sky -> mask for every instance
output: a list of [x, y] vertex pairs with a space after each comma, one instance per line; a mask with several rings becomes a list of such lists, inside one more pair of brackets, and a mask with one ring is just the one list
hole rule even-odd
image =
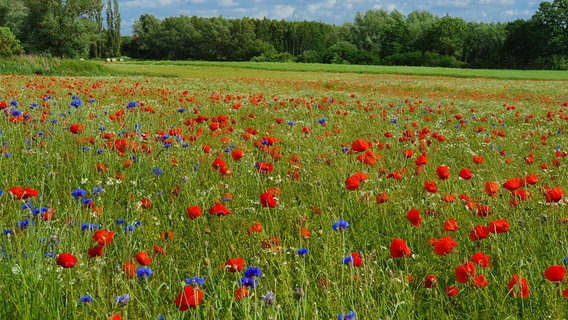
[[247, 1], [237, 0], [119, 0], [119, 6], [122, 20], [121, 33], [126, 36], [132, 34], [132, 24], [143, 14], [151, 14], [161, 19], [181, 15], [206, 17], [243, 18], [241, 17], [261, 18], [266, 17], [270, 19], [293, 21], [318, 21], [330, 24], [340, 25], [346, 22], [353, 22], [357, 12], [363, 13], [369, 10], [381, 10], [392, 11], [397, 10], [405, 15], [416, 10], [427, 11], [438, 16], [448, 15], [461, 18], [467, 21], [488, 22], [506, 22], [518, 19], [529, 19], [536, 11], [541, 1], [525, 0], [390, 0], [281, 0], [251, 0]]

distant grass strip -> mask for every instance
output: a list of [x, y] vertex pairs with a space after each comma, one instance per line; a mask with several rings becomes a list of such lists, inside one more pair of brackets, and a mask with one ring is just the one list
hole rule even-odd
[[[196, 67], [205, 67], [228, 68], [271, 71], [294, 72], [350, 73], [361, 74], [390, 74], [444, 77], [473, 78], [507, 79], [514, 80], [568, 80], [568, 71], [536, 70], [499, 70], [477, 69], [468, 69], [425, 67], [387, 66], [348, 65], [330, 64], [277, 63], [267, 62], [214, 62], [192, 61], [130, 61], [122, 64], [113, 65], [113, 70], [117, 71], [135, 66], [144, 66], [145, 73], [151, 73], [153, 69], [149, 66], [154, 66], [157, 74], [167, 73], [173, 76], [183, 76], [187, 72], [179, 69], [183, 67], [189, 67], [194, 69], [192, 70], [187, 70], [188, 73], [195, 70]], [[168, 70], [166, 67], [175, 67]]]
[[93, 76], [116, 75], [115, 71], [108, 70], [102, 62], [87, 60], [82, 61], [77, 59], [62, 59], [32, 56], [23, 56], [0, 60], [0, 74], [7, 74], [27, 75], [40, 74], [50, 76]]

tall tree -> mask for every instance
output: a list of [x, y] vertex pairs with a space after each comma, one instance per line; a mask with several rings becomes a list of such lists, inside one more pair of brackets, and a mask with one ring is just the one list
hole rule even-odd
[[551, 60], [551, 67], [555, 68], [559, 67], [557, 60], [564, 60], [565, 67], [568, 67], [568, 0], [555, 0], [551, 3], [546, 1], [540, 3], [539, 8], [531, 19], [535, 23], [537, 27], [543, 31], [542, 35], [543, 35], [546, 42], [545, 48], [542, 48], [545, 56]]
[[434, 52], [444, 55], [454, 57], [459, 60], [462, 56], [467, 32], [467, 24], [462, 18], [454, 18], [449, 16], [445, 16], [433, 23], [429, 35], [430, 49]]

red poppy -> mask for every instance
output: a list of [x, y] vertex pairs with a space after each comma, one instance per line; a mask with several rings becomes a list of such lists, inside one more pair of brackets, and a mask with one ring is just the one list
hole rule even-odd
[[427, 157], [423, 154], [419, 155], [421, 156], [418, 156], [415, 162], [416, 166], [423, 166], [427, 164], [428, 162], [428, 161]]
[[514, 190], [518, 189], [524, 185], [524, 179], [514, 177], [516, 178], [512, 178], [506, 181], [503, 185], [504, 188], [510, 191], [514, 191]]
[[530, 185], [534, 185], [538, 183], [539, 179], [538, 180], [538, 175], [534, 174], [530, 174], [526, 176], [525, 179], [526, 184]]
[[186, 311], [190, 308], [194, 308], [201, 304], [203, 297], [203, 293], [200, 288], [195, 288], [187, 284], [176, 298], [175, 303], [180, 311]]
[[554, 265], [547, 268], [544, 273], [545, 278], [549, 281], [554, 282], [562, 282], [566, 274], [566, 269], [564, 266], [560, 265]]
[[498, 183], [494, 181], [490, 181], [485, 183], [485, 190], [486, 194], [492, 197], [496, 197], [499, 187]]
[[212, 166], [213, 168], [219, 170], [221, 168], [225, 167], [227, 165], [225, 161], [224, 160], [220, 158], [217, 158], [213, 161]]
[[407, 216], [408, 221], [414, 226], [416, 227], [420, 227], [422, 220], [420, 213], [417, 209], [413, 208], [408, 211]]
[[469, 168], [463, 168], [458, 174], [459, 177], [465, 180], [468, 180], [472, 178], [472, 174]]
[[259, 233], [263, 231], [262, 223], [256, 222], [250, 228], [248, 232], [249, 236], [250, 235], [253, 233]]
[[529, 296], [529, 289], [528, 284], [526, 278], [520, 278], [519, 274], [514, 274], [512, 278], [508, 284], [508, 291], [511, 296], [517, 298], [527, 299]]
[[311, 233], [309, 229], [305, 228], [300, 228], [300, 234], [303, 239], [309, 239], [311, 237]]
[[558, 187], [551, 188], [547, 186], [543, 187], [545, 199], [548, 203], [554, 202], [556, 203], [560, 201], [564, 198], [564, 193], [561, 187], [557, 186]]
[[255, 165], [258, 171], [258, 172], [263, 173], [263, 174], [272, 172], [274, 168], [272, 164], [271, 163], [261, 162], [257, 162]]
[[457, 245], [456, 241], [452, 238], [448, 236], [443, 236], [442, 238], [438, 239], [434, 239], [433, 243], [433, 247], [434, 251], [437, 255], [444, 255], [448, 254], [454, 250], [457, 246]]
[[511, 195], [513, 198], [525, 201], [529, 199], [531, 195], [532, 194], [528, 191], [524, 189], [518, 189], [511, 192]]
[[473, 262], [469, 261], [468, 261], [463, 264], [455, 268], [455, 272], [456, 280], [460, 283], [467, 283], [470, 277], [474, 277], [475, 271], [475, 266]]
[[382, 204], [387, 202], [391, 199], [390, 198], [387, 192], [382, 192], [376, 196], [376, 201], [378, 204]]
[[148, 209], [152, 207], [153, 205], [151, 201], [147, 198], [143, 198], [140, 203], [141, 207], [141, 208], [146, 209]]
[[231, 213], [230, 212], [223, 204], [219, 203], [218, 203], [214, 205], [209, 209], [209, 213], [212, 215], [222, 216], [226, 216]]
[[490, 256], [486, 255], [481, 252], [477, 251], [474, 255], [471, 256], [472, 261], [476, 264], [484, 268], [491, 266]]
[[489, 234], [489, 229], [483, 225], [476, 225], [472, 231], [471, 231], [469, 236], [470, 240], [475, 241], [477, 241], [486, 238]]
[[231, 156], [234, 161], [240, 161], [243, 156], [244, 156], [244, 151], [242, 150], [236, 149], [231, 152]]
[[141, 265], [145, 266], [149, 265], [152, 261], [152, 259], [148, 254], [146, 251], [140, 251], [140, 252], [136, 254], [136, 259]]
[[378, 154], [374, 153], [370, 150], [369, 150], [364, 153], [365, 154], [360, 154], [357, 158], [358, 161], [365, 164], [370, 165], [376, 164], [381, 158], [382, 157]]
[[473, 288], [480, 288], [488, 286], [488, 281], [483, 274], [481, 274], [476, 276], [475, 275], [472, 285]]
[[437, 167], [436, 174], [437, 174], [439, 179], [441, 180], [445, 180], [449, 179], [450, 175], [449, 169], [448, 167], [444, 165], [441, 165]]
[[39, 194], [37, 190], [30, 188], [13, 187], [9, 189], [8, 188], [8, 192], [13, 195], [16, 199], [20, 200], [21, 199], [25, 199], [35, 197]]
[[459, 293], [459, 289], [456, 287], [451, 285], [446, 287], [446, 293], [449, 297], [453, 297], [457, 295]]
[[89, 249], [87, 253], [88, 253], [89, 258], [91, 258], [101, 256], [104, 252], [104, 247], [100, 245], [93, 246], [95, 247]]
[[368, 179], [368, 175], [366, 173], [360, 172], [356, 172], [356, 173], [348, 178], [345, 182], [345, 183], [347, 190], [355, 190], [359, 188], [361, 180], [362, 181], [364, 181]]
[[273, 193], [269, 192], [265, 192], [260, 195], [260, 203], [263, 207], [274, 208], [275, 208], [277, 203], [276, 198], [275, 198]]
[[489, 222], [488, 227], [489, 232], [496, 234], [501, 233], [507, 232], [508, 231], [510, 226], [508, 221], [506, 220], [493, 220]]
[[95, 232], [95, 234], [91, 238], [97, 242], [99, 246], [103, 246], [108, 244], [112, 242], [114, 234], [115, 234], [113, 231], [99, 230]]
[[229, 259], [225, 264], [225, 267], [229, 270], [227, 271], [234, 272], [240, 271], [243, 269], [244, 265], [245, 262], [243, 258], [231, 258], [233, 259]]
[[153, 251], [154, 253], [163, 255], [167, 253], [167, 252], [168, 251], [163, 248], [157, 245], [153, 245]]
[[240, 287], [235, 290], [235, 298], [236, 300], [240, 300], [243, 298], [248, 296], [249, 295], [249, 291], [248, 291], [247, 287], [243, 286], [244, 287]]
[[424, 186], [426, 190], [427, 191], [431, 193], [436, 193], [437, 191], [437, 186], [435, 181], [427, 180], [425, 181], [424, 182]]
[[484, 158], [482, 156], [476, 155], [475, 155], [472, 159], [474, 163], [480, 165], [478, 164], [482, 164], [484, 162]]
[[372, 145], [372, 143], [367, 141], [363, 139], [358, 139], [352, 142], [351, 149], [353, 152], [361, 152], [365, 151], [371, 147]]
[[433, 288], [437, 285], [438, 281], [438, 279], [436, 276], [432, 275], [427, 275], [424, 280], [424, 284], [425, 288]]
[[187, 208], [187, 214], [190, 220], [193, 220], [201, 216], [202, 214], [202, 210], [200, 206], [190, 206], [188, 207]]
[[407, 158], [412, 158], [413, 154], [414, 154], [414, 150], [412, 149], [407, 149], [402, 151], [404, 157]]
[[95, 165], [97, 172], [101, 173], [105, 173], [107, 172], [107, 168], [105, 164], [103, 163], [98, 163]]
[[70, 132], [74, 134], [78, 134], [82, 133], [84, 129], [84, 125], [82, 124], [72, 124], [69, 129]]
[[390, 248], [390, 253], [393, 258], [409, 257], [411, 253], [411, 251], [407, 246], [406, 242], [402, 239], [394, 238], [392, 241]]
[[456, 196], [452, 194], [448, 194], [450, 193], [446, 194], [440, 199], [443, 201], [447, 203], [451, 203], [455, 201], [456, 200]]
[[70, 268], [74, 266], [77, 262], [77, 258], [75, 257], [70, 253], [62, 253], [58, 255], [57, 260], [57, 265], [61, 266], [64, 268]]
[[123, 264], [122, 269], [131, 279], [135, 277], [136, 273], [136, 262], [134, 261], [128, 261]]
[[352, 262], [353, 266], [359, 267], [361, 266], [363, 262], [362, 257], [361, 257], [359, 252], [352, 252], [351, 256], [352, 258]]
[[444, 230], [452, 232], [458, 230], [459, 227], [457, 223], [454, 218], [450, 218], [444, 222]]

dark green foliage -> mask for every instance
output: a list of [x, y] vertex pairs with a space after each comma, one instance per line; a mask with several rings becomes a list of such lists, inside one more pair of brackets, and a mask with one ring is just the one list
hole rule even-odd
[[19, 42], [15, 37], [8, 27], [0, 27], [0, 57], [4, 58], [8, 57], [12, 57], [12, 56], [21, 54], [23, 51], [23, 49]]

